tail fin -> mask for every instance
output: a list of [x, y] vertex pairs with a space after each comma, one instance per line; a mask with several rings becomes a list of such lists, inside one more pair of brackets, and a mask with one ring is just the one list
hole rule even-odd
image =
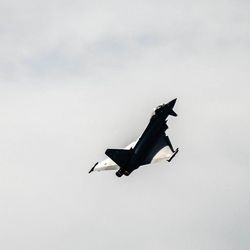
[[121, 149], [107, 149], [105, 152], [105, 154], [115, 162], [115, 163], [121, 167], [125, 167], [128, 162], [131, 156], [131, 150]]
[[177, 115], [173, 110], [173, 109], [168, 113], [173, 116], [177, 116]]

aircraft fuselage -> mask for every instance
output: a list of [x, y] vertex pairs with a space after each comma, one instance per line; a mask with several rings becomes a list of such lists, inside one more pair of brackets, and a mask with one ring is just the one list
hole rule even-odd
[[173, 110], [174, 104], [175, 106], [176, 99], [175, 99], [167, 104], [163, 105], [156, 110], [155, 109], [155, 113], [151, 118], [149, 123], [133, 149], [130, 150], [130, 156], [128, 160], [124, 165], [120, 166], [120, 170], [117, 171], [117, 176], [122, 176], [123, 174], [128, 175], [133, 171], [142, 165], [149, 152], [157, 141], [159, 135], [165, 132], [168, 127], [166, 123], [166, 120], [169, 115], [176, 115]]

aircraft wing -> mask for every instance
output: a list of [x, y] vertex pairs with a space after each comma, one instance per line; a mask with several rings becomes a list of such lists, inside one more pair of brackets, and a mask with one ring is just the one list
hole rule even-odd
[[98, 171], [113, 170], [118, 170], [119, 168], [119, 166], [113, 161], [109, 158], [108, 158], [104, 160], [95, 164], [94, 166], [90, 171], [90, 172], [94, 171]]
[[158, 138], [157, 140], [148, 153], [147, 156], [143, 162], [142, 165], [146, 165], [152, 163], [158, 162], [164, 160], [171, 161], [173, 157], [177, 154], [178, 150], [178, 147], [175, 151], [170, 141], [168, 136], [165, 135], [165, 133], [162, 133]]
[[[94, 171], [98, 171], [113, 170], [119, 170], [120, 167], [110, 158], [108, 158], [100, 162], [98, 162], [93, 166], [89, 172], [90, 173]], [[138, 139], [134, 141], [127, 146], [122, 150], [120, 151], [125, 151], [130, 149], [134, 147], [138, 140]]]

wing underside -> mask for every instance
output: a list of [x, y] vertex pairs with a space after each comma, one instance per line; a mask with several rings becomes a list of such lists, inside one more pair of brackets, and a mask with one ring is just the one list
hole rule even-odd
[[[171, 161], [172, 159], [178, 151], [178, 147], [175, 151], [167, 135], [166, 137], [164, 131], [158, 138], [157, 140], [149, 151], [145, 159], [144, 160], [141, 165], [145, 165], [162, 161]], [[93, 171], [118, 170], [119, 169], [121, 165], [126, 165], [126, 164], [132, 153], [130, 149], [133, 148], [137, 141], [135, 141], [123, 149], [107, 149], [106, 154], [110, 157], [99, 163], [92, 168], [92, 172]]]
[[178, 151], [178, 149], [175, 151], [170, 141], [168, 136], [165, 135], [165, 133], [162, 133], [158, 138], [148, 153], [146, 157], [142, 163], [142, 165], [146, 165], [152, 163], [158, 162], [163, 160], [167, 160], [170, 161]]

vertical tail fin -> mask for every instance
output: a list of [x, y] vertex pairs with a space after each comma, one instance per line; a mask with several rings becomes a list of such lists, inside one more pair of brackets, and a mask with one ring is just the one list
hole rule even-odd
[[115, 162], [115, 163], [121, 167], [125, 167], [128, 162], [131, 156], [131, 150], [121, 149], [107, 149], [105, 152], [105, 154]]

